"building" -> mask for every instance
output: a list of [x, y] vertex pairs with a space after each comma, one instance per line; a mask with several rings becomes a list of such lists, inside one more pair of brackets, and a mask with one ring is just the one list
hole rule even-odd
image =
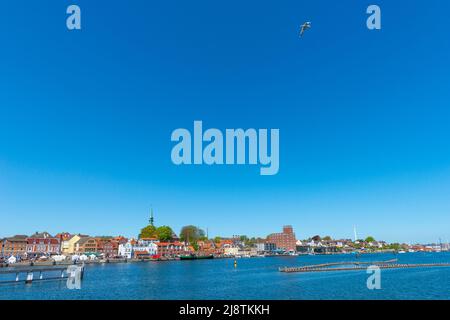
[[256, 248], [258, 253], [266, 251], [264, 249], [264, 243], [260, 242], [261, 243], [256, 243]]
[[66, 255], [70, 255], [75, 253], [75, 246], [77, 242], [81, 239], [81, 236], [79, 235], [73, 235], [72, 237], [66, 240], [63, 240], [61, 247], [62, 254]]
[[217, 246], [221, 248], [227, 246], [233, 246], [234, 244], [233, 240], [229, 239], [220, 239], [220, 240], [217, 244]]
[[267, 238], [267, 242], [275, 244], [278, 249], [281, 249], [287, 251], [295, 251], [296, 249], [296, 238], [292, 226], [287, 225], [283, 227], [283, 232], [270, 234]]
[[119, 244], [117, 245], [122, 244], [129, 242], [128, 241], [128, 239], [126, 237], [120, 236], [116, 236], [118, 237], [113, 237], [112, 240], [117, 242]]
[[118, 250], [119, 242], [113, 238], [96, 238], [97, 244], [97, 252], [105, 257], [114, 257], [118, 255]]
[[64, 233], [59, 233], [55, 235], [55, 238], [57, 238], [61, 240], [61, 242], [64, 241], [69, 240], [73, 235], [67, 232], [62, 232]]
[[31, 236], [27, 238], [27, 242], [26, 249], [27, 255], [33, 257], [33, 256], [50, 255], [55, 255], [60, 253], [61, 248], [60, 239], [53, 237], [47, 232], [40, 233], [36, 233]]
[[27, 237], [26, 235], [15, 235], [15, 236], [7, 238], [1, 239], [0, 242], [0, 256], [4, 257], [17, 256], [21, 257], [26, 255]]
[[128, 241], [129, 242], [119, 244], [118, 249], [118, 256], [123, 257], [129, 259], [131, 259], [133, 254], [133, 247], [136, 242], [134, 239], [132, 239]]
[[223, 254], [227, 256], [237, 256], [239, 253], [239, 247], [226, 244], [226, 245], [223, 246]]
[[256, 243], [256, 249], [258, 253], [267, 252], [274, 252], [278, 249], [277, 248], [275, 243], [267, 242], [260, 242]]
[[173, 242], [158, 242], [157, 245], [157, 253], [159, 256], [166, 257], [171, 257], [189, 254], [190, 252], [185, 244], [181, 242], [177, 241]]
[[128, 259], [135, 258], [146, 258], [154, 256], [158, 254], [158, 246], [159, 240], [155, 238], [144, 238], [137, 240], [131, 239], [125, 243], [118, 244], [118, 250], [117, 255]]
[[138, 240], [132, 248], [132, 256], [135, 258], [139, 258], [150, 257], [154, 256], [158, 254], [158, 248], [159, 240], [155, 238], [143, 238]]
[[197, 241], [197, 248], [198, 254], [203, 255], [220, 254], [220, 250], [218, 248], [215, 242], [210, 240], [201, 240]]
[[74, 250], [76, 254], [84, 254], [88, 255], [89, 254], [96, 254], [98, 251], [97, 241], [96, 238], [90, 237], [81, 237], [75, 244]]

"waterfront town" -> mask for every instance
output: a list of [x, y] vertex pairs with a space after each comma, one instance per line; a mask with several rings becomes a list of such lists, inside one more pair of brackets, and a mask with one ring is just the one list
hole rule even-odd
[[249, 238], [244, 235], [234, 235], [230, 237], [216, 237], [211, 239], [202, 229], [192, 225], [184, 226], [178, 235], [168, 226], [155, 227], [152, 213], [148, 225], [140, 230], [140, 234], [135, 238], [128, 238], [121, 236], [94, 236], [64, 232], [52, 235], [47, 232], [37, 232], [31, 235], [14, 235], [0, 239], [0, 264], [51, 262], [55, 263], [68, 262], [121, 261], [166, 260], [216, 258], [240, 258], [295, 255], [307, 254], [311, 255], [320, 254], [392, 252], [396, 253], [417, 252], [433, 252], [450, 251], [449, 243], [418, 244], [390, 243], [368, 236], [364, 239], [357, 239], [356, 230], [354, 239], [334, 239], [329, 236], [322, 237], [318, 235], [302, 240], [297, 239], [292, 226], [288, 225], [283, 226], [281, 232], [269, 234], [264, 238]]

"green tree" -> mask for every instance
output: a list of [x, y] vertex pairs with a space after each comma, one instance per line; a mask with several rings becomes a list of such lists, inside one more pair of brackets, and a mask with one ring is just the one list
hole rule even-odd
[[244, 243], [248, 246], [254, 246], [252, 245], [256, 244], [257, 240], [255, 237], [251, 237], [253, 238], [247, 239], [248, 240]]
[[217, 236], [214, 238], [214, 242], [216, 243], [220, 243], [221, 239], [221, 237]]
[[141, 229], [141, 231], [139, 235], [139, 238], [149, 238], [156, 237], [157, 235], [156, 231], [157, 231], [155, 227], [151, 225], [149, 225]]
[[159, 240], [163, 241], [167, 241], [172, 239], [173, 237], [173, 230], [168, 226], [161, 226], [156, 229], [156, 234]]
[[245, 235], [241, 235], [240, 237], [240, 241], [244, 242], [244, 244], [247, 240], [248, 242], [248, 237]]
[[328, 241], [332, 240], [333, 239], [329, 236], [325, 236], [323, 239], [323, 240]]
[[201, 229], [197, 227], [192, 225], [188, 225], [183, 227], [180, 232], [180, 239], [187, 242], [191, 243], [195, 243], [199, 240], [202, 239], [206, 239], [205, 234], [205, 232]]
[[370, 243], [375, 241], [375, 238], [371, 236], [368, 236], [365, 240], [365, 242]]

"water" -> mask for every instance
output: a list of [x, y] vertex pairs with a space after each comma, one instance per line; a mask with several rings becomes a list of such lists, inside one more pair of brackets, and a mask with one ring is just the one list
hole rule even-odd
[[[283, 273], [278, 271], [278, 267], [357, 260], [354, 255], [318, 256], [251, 258], [237, 259], [238, 267], [234, 268], [232, 259], [109, 264], [87, 266], [81, 290], [70, 290], [66, 288], [65, 281], [55, 281], [35, 282], [31, 285], [19, 284], [0, 285], [0, 299], [187, 299], [446, 299], [450, 299], [450, 267], [399, 269], [382, 269], [381, 274], [381, 290], [368, 290], [366, 284], [368, 275], [365, 270], [311, 273]], [[450, 253], [406, 253], [394, 256], [393, 254], [373, 254], [359, 256], [358, 261], [378, 261], [398, 258], [398, 263], [425, 263], [450, 262]]]

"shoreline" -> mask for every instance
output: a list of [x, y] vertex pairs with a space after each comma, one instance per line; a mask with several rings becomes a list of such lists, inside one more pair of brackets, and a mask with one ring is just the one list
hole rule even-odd
[[[174, 261], [184, 261], [177, 257], [166, 257], [155, 259], [150, 258], [144, 259], [138, 259], [134, 258], [130, 259], [122, 258], [113, 259], [113, 258], [108, 259], [88, 260], [80, 262], [64, 261], [62, 262], [46, 261], [33, 262], [27, 261], [18, 262], [13, 264], [4, 263], [0, 263], [0, 268], [9, 268], [18, 269], [30, 267], [57, 267], [75, 265], [95, 265], [106, 264], [129, 263], [161, 262]], [[300, 254], [296, 255], [282, 254], [277, 255], [255, 256], [246, 257], [244, 256], [214, 256], [214, 259], [239, 259], [272, 258], [289, 257], [293, 258], [305, 256], [312, 256], [309, 254]], [[351, 252], [327, 253], [317, 253], [313, 256], [318, 256], [353, 255], [357, 255], [361, 256], [366, 255], [383, 254], [387, 254], [391, 253], [397, 257], [398, 253], [391, 251], [378, 251], [376, 252], [355, 253]], [[413, 252], [416, 253], [429, 253], [427, 252]]]

